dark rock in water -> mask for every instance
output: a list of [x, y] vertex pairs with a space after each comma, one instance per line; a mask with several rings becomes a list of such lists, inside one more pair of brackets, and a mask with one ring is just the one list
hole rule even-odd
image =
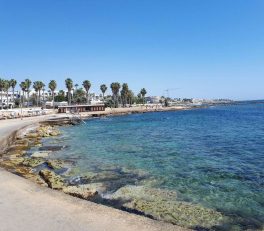
[[42, 146], [44, 147], [39, 147], [39, 151], [59, 151], [66, 147], [67, 146]]
[[64, 185], [62, 178], [58, 175], [57, 175], [53, 172], [49, 170], [45, 169], [46, 170], [41, 170], [39, 173], [39, 174], [44, 180], [48, 185], [50, 188], [58, 190], [62, 189]]

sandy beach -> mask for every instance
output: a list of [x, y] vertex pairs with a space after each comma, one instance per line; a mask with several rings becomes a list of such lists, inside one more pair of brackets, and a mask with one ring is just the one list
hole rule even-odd
[[[100, 231], [115, 230], [126, 231], [140, 230], [144, 231], [167, 230], [187, 230], [180, 227], [150, 219], [145, 217], [132, 214], [108, 207], [72, 197], [60, 192], [40, 186], [23, 178], [8, 172], [0, 167], [0, 185], [1, 189], [0, 194], [0, 214], [1, 230], [5, 231], [28, 230], [47, 230], [51, 230], [57, 231], [62, 230], [66, 231], [79, 230], [96, 230]], [[16, 134], [16, 131], [30, 125], [46, 120], [54, 115], [41, 116], [29, 118], [8, 120], [4, 120], [0, 121], [0, 140], [1, 150], [9, 144]], [[117, 110], [114, 114], [127, 113], [127, 110]]]

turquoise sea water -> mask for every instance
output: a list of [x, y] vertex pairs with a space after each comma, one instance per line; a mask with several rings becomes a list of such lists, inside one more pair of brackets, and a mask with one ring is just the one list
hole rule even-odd
[[[264, 224], [264, 104], [244, 104], [242, 105], [220, 106], [203, 109], [184, 111], [138, 114], [116, 117], [87, 120], [85, 124], [69, 127], [62, 127], [63, 135], [55, 142], [67, 145], [65, 149], [54, 154], [54, 158], [70, 159], [75, 161], [80, 173], [89, 171], [96, 172], [106, 171], [110, 169], [120, 170], [120, 181], [113, 181], [108, 194], [127, 184], [137, 184], [137, 179], [131, 174], [122, 174], [122, 169], [129, 169], [146, 173], [150, 183], [152, 187], [173, 190], [177, 191], [180, 200], [186, 201], [219, 211], [225, 215], [233, 218], [241, 229], [258, 229]], [[46, 143], [53, 143], [52, 139], [46, 139]]]

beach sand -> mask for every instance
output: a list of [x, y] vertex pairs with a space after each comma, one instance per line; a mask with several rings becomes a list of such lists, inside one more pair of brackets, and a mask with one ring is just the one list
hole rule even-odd
[[[30, 231], [42, 230], [57, 231], [63, 230], [64, 231], [109, 231], [139, 231], [174, 230], [178, 231], [186, 229], [166, 223], [157, 221], [141, 216], [129, 213], [69, 196], [61, 192], [40, 186], [23, 178], [8, 172], [0, 167], [0, 231], [21, 231], [25, 230]], [[10, 136], [14, 136], [17, 130], [50, 118], [50, 116], [44, 116], [10, 120], [4, 120], [0, 121], [0, 145], [1, 151], [11, 140]]]

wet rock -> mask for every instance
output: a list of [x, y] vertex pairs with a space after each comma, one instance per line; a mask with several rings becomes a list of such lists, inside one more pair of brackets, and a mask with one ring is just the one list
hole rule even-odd
[[112, 199], [119, 200], [123, 201], [123, 207], [130, 211], [136, 211], [152, 217], [159, 220], [163, 220], [175, 224], [188, 228], [198, 227], [209, 228], [219, 225], [227, 219], [220, 213], [214, 210], [197, 205], [192, 204], [187, 202], [177, 201], [177, 194], [174, 192], [165, 190], [143, 187], [145, 186], [127, 186], [120, 189], [112, 195]]
[[177, 198], [177, 193], [174, 191], [164, 190], [160, 189], [150, 188], [143, 186], [134, 186], [130, 185], [132, 186], [126, 186], [118, 190], [112, 195], [113, 199], [116, 199], [121, 198], [127, 200], [135, 199], [150, 200], [170, 200], [170, 201], [178, 199]]
[[31, 157], [38, 158], [47, 158], [49, 156], [50, 152], [44, 152], [40, 151], [42, 152], [36, 152], [31, 155]]
[[41, 170], [39, 173], [39, 174], [44, 180], [48, 185], [50, 188], [58, 190], [62, 189], [64, 185], [63, 180], [59, 175], [57, 175], [53, 172], [49, 170], [45, 169], [46, 170]]
[[62, 160], [53, 159], [55, 160], [49, 160], [47, 161], [47, 165], [51, 168], [55, 170], [59, 170], [60, 169], [69, 167], [70, 163], [68, 162], [66, 162]]
[[23, 165], [30, 167], [33, 167], [34, 168], [38, 166], [39, 165], [43, 164], [45, 161], [41, 158], [25, 158], [23, 162]]
[[108, 188], [107, 190], [107, 185], [103, 183], [93, 183], [89, 184], [85, 184], [87, 185], [85, 186], [91, 190], [93, 190], [99, 193], [99, 194], [103, 194], [107, 192]]
[[68, 186], [64, 188], [63, 187], [63, 192], [65, 193], [79, 198], [88, 200], [92, 198], [98, 194], [98, 193], [93, 187], [92, 189], [90, 185], [80, 185], [76, 186]]

